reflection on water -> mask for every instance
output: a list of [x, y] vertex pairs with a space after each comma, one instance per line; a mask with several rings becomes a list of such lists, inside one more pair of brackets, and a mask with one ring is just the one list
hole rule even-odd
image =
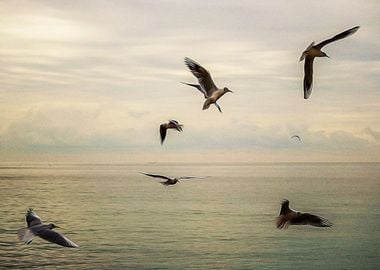
[[[44, 164], [0, 164], [0, 204], [1, 208], [0, 231], [0, 269], [17, 268], [53, 269], [61, 267], [68, 269], [284, 269], [380, 269], [380, 252], [378, 248], [380, 240], [380, 164], [268, 164], [236, 165], [162, 165], [158, 164], [138, 165]], [[80, 245], [80, 249], [65, 249], [37, 238], [30, 246], [23, 246], [17, 239], [17, 229], [25, 225], [24, 215], [28, 207], [34, 208], [44, 221], [55, 223], [63, 228], [58, 230]], [[290, 199], [293, 208], [322, 215], [334, 223], [334, 228], [324, 229], [299, 226], [283, 231], [276, 230], [274, 222], [279, 210], [279, 205], [283, 197]], [[164, 187], [155, 180], [139, 174], [140, 171], [176, 176], [185, 175], [213, 176], [206, 179], [182, 182], [174, 186]]]

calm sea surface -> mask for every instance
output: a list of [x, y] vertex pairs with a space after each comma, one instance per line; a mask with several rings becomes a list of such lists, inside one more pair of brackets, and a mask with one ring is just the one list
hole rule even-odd
[[[9, 164], [1, 163], [0, 171], [0, 269], [240, 269], [380, 269], [380, 164], [261, 164], [239, 165], [164, 165], [160, 164], [138, 165], [52, 164]], [[63, 228], [58, 230], [80, 245], [79, 249], [68, 249], [37, 239], [30, 246], [25, 246], [17, 240], [17, 230], [25, 225], [24, 214], [29, 207], [33, 208], [44, 221], [53, 222]], [[276, 230], [275, 221], [282, 198], [289, 198], [292, 209], [322, 215], [334, 223], [334, 227], [325, 229], [303, 226], [294, 226], [286, 230]], [[199, 180], [184, 180], [175, 186], [165, 187], [155, 180], [142, 175], [137, 172], [159, 173], [174, 176], [189, 175], [210, 176], [210, 178]]]

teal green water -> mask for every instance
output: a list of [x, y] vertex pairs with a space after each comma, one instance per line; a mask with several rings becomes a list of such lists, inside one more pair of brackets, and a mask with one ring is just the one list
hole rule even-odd
[[[28, 164], [0, 164], [0, 269], [230, 269], [380, 269], [380, 164], [316, 164], [182, 165], [130, 165]], [[80, 245], [80, 249], [67, 249], [37, 239], [29, 246], [25, 246], [17, 240], [17, 229], [24, 226], [24, 214], [31, 206], [45, 222], [54, 222], [63, 228], [58, 230]], [[321, 215], [333, 222], [335, 227], [325, 229], [303, 226], [294, 226], [286, 230], [276, 230], [275, 221], [282, 198], [289, 198], [292, 209]], [[184, 181], [174, 186], [164, 187], [155, 180], [139, 174], [140, 171], [174, 176], [189, 175], [212, 176], [203, 180]]]

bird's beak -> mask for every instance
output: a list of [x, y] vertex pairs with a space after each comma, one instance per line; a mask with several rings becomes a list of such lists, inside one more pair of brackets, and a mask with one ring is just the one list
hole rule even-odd
[[230, 90], [226, 91], [229, 92], [234, 93], [234, 92]]

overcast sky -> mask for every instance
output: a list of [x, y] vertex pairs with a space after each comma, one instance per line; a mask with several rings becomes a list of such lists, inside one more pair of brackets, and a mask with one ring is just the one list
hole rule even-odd
[[[288, 1], [92, 1], [0, 1], [0, 161], [30, 161], [135, 162], [176, 161], [207, 162], [310, 161], [380, 161], [380, 1]], [[185, 55], [197, 61], [210, 71], [217, 86], [230, 88], [234, 93], [228, 93], [219, 102], [223, 110], [221, 115], [214, 106], [202, 112], [203, 97], [195, 89], [178, 83], [182, 81], [193, 83], [197, 82], [182, 61]], [[326, 46], [323, 50], [332, 58], [319, 58], [314, 61], [314, 88], [310, 99], [304, 101], [302, 88], [303, 66], [298, 60], [303, 50], [313, 41], [318, 42], [357, 25], [362, 27], [354, 35]], [[184, 124], [184, 133], [169, 131], [165, 144], [160, 146], [158, 126], [169, 119], [175, 119]], [[302, 137], [302, 143], [290, 138], [294, 133]]]

